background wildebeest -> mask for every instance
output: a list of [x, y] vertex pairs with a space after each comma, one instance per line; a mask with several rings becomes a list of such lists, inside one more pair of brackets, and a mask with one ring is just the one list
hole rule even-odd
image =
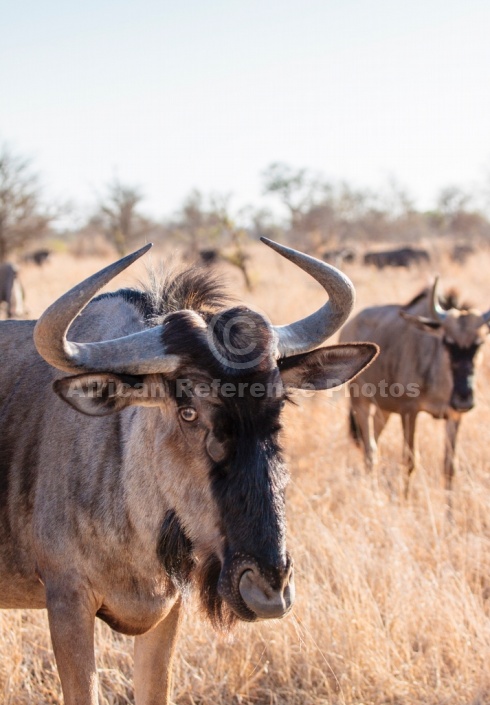
[[0, 263], [0, 304], [5, 303], [8, 318], [20, 317], [24, 315], [24, 291], [18, 276], [18, 271], [16, 266], [10, 263]]
[[396, 249], [374, 252], [366, 252], [363, 260], [365, 265], [373, 265], [380, 269], [388, 266], [393, 267], [403, 267], [407, 268], [413, 264], [430, 263], [430, 256], [427, 250], [420, 248], [415, 248], [408, 246]]
[[97, 291], [147, 250], [148, 246], [87, 279], [50, 306], [38, 322], [3, 322], [0, 327], [2, 369], [0, 419], [0, 606], [46, 608], [66, 705], [97, 703], [97, 680], [93, 643], [94, 618], [98, 616], [119, 632], [135, 635], [135, 689], [137, 705], [168, 703], [169, 669], [175, 644], [183, 589], [196, 586], [203, 611], [218, 626], [285, 615], [294, 600], [292, 562], [285, 548], [284, 492], [287, 478], [278, 439], [282, 408], [291, 387], [326, 389], [350, 378], [371, 361], [377, 350], [372, 343], [316, 348], [344, 322], [353, 305], [354, 291], [351, 282], [334, 267], [266, 240], [271, 247], [314, 277], [329, 293], [329, 301], [309, 317], [284, 326], [273, 326], [262, 316], [242, 306], [227, 307], [221, 289], [208, 273], [185, 272], [144, 291], [122, 290], [93, 299]]
[[340, 266], [345, 263], [349, 263], [350, 264], [354, 262], [356, 258], [356, 252], [351, 248], [344, 247], [335, 249], [327, 250], [322, 253], [322, 258], [326, 261], [330, 262], [336, 266]]
[[40, 249], [24, 255], [23, 260], [26, 262], [31, 262], [39, 266], [41, 266], [47, 262], [51, 258], [52, 251], [48, 249]]
[[220, 259], [220, 254], [218, 249], [212, 248], [205, 249], [199, 250], [199, 256], [200, 260], [203, 265], [209, 265], [216, 264]]
[[453, 246], [450, 255], [452, 261], [462, 265], [466, 263], [470, 256], [475, 253], [475, 248], [471, 244], [463, 243], [458, 243]]
[[438, 299], [436, 279], [432, 290], [426, 289], [405, 306], [391, 305], [373, 307], [363, 310], [345, 326], [340, 335], [341, 341], [358, 340], [372, 340], [380, 346], [380, 355], [371, 367], [363, 372], [351, 388], [351, 432], [363, 445], [369, 467], [376, 459], [377, 441], [391, 413], [400, 414], [403, 423], [405, 458], [408, 469], [407, 488], [410, 475], [415, 466], [414, 449], [416, 419], [419, 412], [426, 411], [435, 418], [446, 419], [446, 442], [444, 470], [446, 488], [450, 490], [454, 471], [454, 455], [457, 435], [462, 415], [474, 407], [474, 377], [477, 358], [488, 331], [490, 312], [482, 313], [476, 309], [459, 306], [453, 296], [441, 304]]

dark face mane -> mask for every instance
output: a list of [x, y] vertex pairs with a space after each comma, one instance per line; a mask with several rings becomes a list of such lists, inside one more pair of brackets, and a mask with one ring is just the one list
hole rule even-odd
[[186, 310], [167, 314], [161, 340], [169, 354], [176, 354], [183, 362], [169, 386], [177, 407], [197, 408], [196, 397], [204, 384], [210, 392], [209, 404], [214, 447], [219, 447], [218, 458], [208, 457], [211, 487], [218, 509], [221, 532], [225, 539], [223, 564], [215, 554], [199, 562], [194, 561], [192, 545], [175, 513], [167, 513], [162, 528], [158, 551], [167, 572], [178, 588], [194, 582], [198, 588], [202, 609], [216, 626], [229, 628], [236, 619], [255, 620], [255, 615], [244, 604], [238, 589], [240, 567], [251, 555], [260, 562], [261, 573], [272, 587], [279, 586], [281, 573], [289, 560], [285, 551], [284, 494], [287, 478], [279, 443], [280, 417], [285, 395], [276, 361], [272, 353], [274, 342], [272, 331], [262, 316], [243, 307], [237, 307], [200, 317]]
[[452, 340], [445, 337], [443, 339], [443, 345], [449, 356], [453, 385], [450, 404], [452, 408], [458, 411], [467, 411], [474, 407], [474, 389], [475, 361], [481, 342], [476, 341], [467, 347], [462, 347]]

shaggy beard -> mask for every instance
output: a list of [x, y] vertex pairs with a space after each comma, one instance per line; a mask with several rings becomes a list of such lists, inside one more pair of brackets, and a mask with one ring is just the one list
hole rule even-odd
[[191, 577], [191, 581], [198, 591], [201, 610], [209, 620], [214, 628], [220, 631], [229, 632], [239, 619], [228, 605], [218, 593], [218, 584], [222, 567], [221, 562], [216, 555], [212, 554], [207, 558], [196, 565]]

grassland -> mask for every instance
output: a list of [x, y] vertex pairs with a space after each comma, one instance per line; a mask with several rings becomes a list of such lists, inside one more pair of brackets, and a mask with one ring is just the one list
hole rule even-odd
[[[446, 520], [446, 497], [442, 487], [443, 424], [422, 415], [419, 422], [420, 460], [408, 502], [402, 499], [401, 436], [398, 419], [392, 417], [381, 441], [381, 465], [375, 474], [366, 476], [359, 451], [350, 444], [346, 430], [347, 401], [343, 392], [316, 394], [287, 409], [283, 442], [292, 472], [288, 496], [289, 547], [295, 559], [297, 600], [293, 614], [282, 621], [240, 627], [231, 635], [218, 635], [196, 616], [195, 604], [189, 601], [175, 666], [173, 702], [181, 705], [483, 705], [490, 702], [490, 404], [489, 400], [490, 352], [488, 348], [479, 371], [476, 409], [465, 418], [459, 441], [459, 470], [455, 479], [452, 523]], [[61, 695], [44, 612], [8, 612], [0, 614], [0, 701], [6, 705], [61, 704]], [[243, 292], [238, 272], [226, 271], [237, 294], [267, 312], [276, 324], [308, 313], [324, 299], [313, 281], [261, 246], [253, 250], [252, 275], [257, 286], [252, 294]], [[132, 642], [99, 623], [96, 630], [101, 704], [132, 703]], [[25, 267], [23, 274], [31, 314], [36, 317], [55, 296], [103, 264], [104, 260], [76, 260], [61, 254], [42, 269]], [[372, 303], [406, 301], [430, 280], [431, 270], [378, 272], [353, 265], [346, 269], [356, 285], [359, 309]], [[436, 266], [446, 284], [458, 284], [466, 297], [482, 308], [490, 308], [489, 253], [480, 253], [463, 270], [441, 258]], [[119, 280], [132, 283], [130, 273]]]

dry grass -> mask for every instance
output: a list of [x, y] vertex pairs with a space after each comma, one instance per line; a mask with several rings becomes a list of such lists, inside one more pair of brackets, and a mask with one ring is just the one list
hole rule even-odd
[[[189, 604], [175, 667], [174, 702], [183, 705], [226, 705], [244, 703], [264, 705], [432, 705], [482, 705], [490, 701], [490, 472], [490, 405], [485, 391], [490, 377], [490, 353], [487, 349], [479, 380], [477, 409], [464, 420], [459, 446], [460, 470], [455, 481], [453, 522], [446, 521], [446, 501], [441, 480], [443, 425], [423, 416], [419, 424], [420, 463], [408, 503], [401, 499], [400, 434], [397, 419], [391, 419], [382, 441], [383, 462], [377, 476], [365, 476], [359, 452], [351, 447], [346, 432], [346, 395], [321, 393], [288, 409], [284, 441], [293, 475], [289, 493], [289, 545], [296, 562], [297, 603], [293, 615], [280, 622], [242, 626], [231, 636], [217, 635], [195, 617], [194, 604]], [[44, 613], [11, 611], [0, 615], [0, 699], [7, 705], [61, 703], [61, 697]], [[315, 284], [263, 248], [255, 250], [254, 274], [258, 283], [256, 293], [246, 295], [279, 322], [307, 313], [323, 299]], [[102, 704], [132, 703], [132, 642], [97, 624], [97, 642]], [[101, 260], [74, 261], [62, 254], [42, 270], [28, 268], [23, 272], [32, 314], [37, 314], [59, 293], [100, 264]], [[359, 305], [389, 300], [405, 301], [429, 280], [429, 272], [377, 272], [352, 266], [348, 271], [357, 285]], [[445, 283], [460, 283], [465, 293], [483, 308], [490, 305], [487, 275], [490, 258], [485, 252], [464, 270], [439, 263]], [[241, 287], [239, 273], [229, 272], [236, 286]]]

